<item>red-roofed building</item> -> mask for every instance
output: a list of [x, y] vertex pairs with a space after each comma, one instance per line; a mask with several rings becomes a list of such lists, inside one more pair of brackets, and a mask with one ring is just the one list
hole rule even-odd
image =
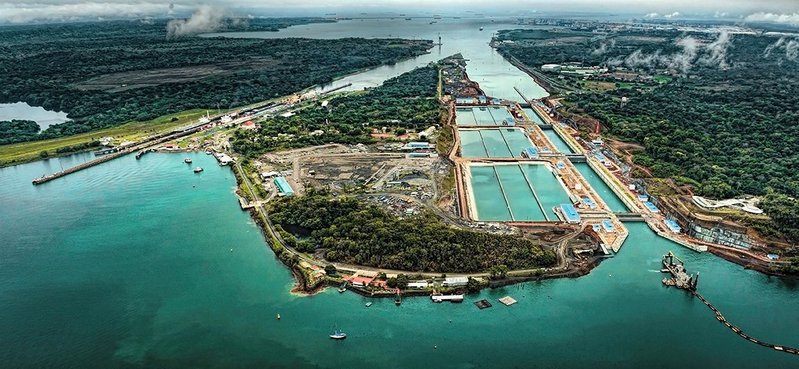
[[241, 128], [248, 129], [255, 129], [260, 128], [252, 121], [246, 121], [245, 123], [241, 124]]

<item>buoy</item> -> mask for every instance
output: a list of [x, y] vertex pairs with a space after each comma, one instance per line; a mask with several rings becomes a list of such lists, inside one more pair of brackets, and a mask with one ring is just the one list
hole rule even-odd
[[436, 346], [435, 344], [434, 349], [437, 349], [437, 345]]
[[233, 251], [232, 247], [230, 250], [231, 254]]
[[281, 318], [280, 314], [278, 313], [276, 317], [278, 321], [279, 320], [281, 319]]

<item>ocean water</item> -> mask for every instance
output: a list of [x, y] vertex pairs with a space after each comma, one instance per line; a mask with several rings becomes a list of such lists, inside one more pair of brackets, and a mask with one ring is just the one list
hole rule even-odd
[[[767, 277], [706, 254], [698, 254], [657, 237], [642, 223], [629, 223], [630, 236], [619, 254], [582, 278], [525, 283], [469, 296], [463, 304], [432, 304], [428, 298], [406, 298], [398, 308], [389, 300], [372, 300], [353, 294], [329, 290], [309, 298], [290, 294], [291, 274], [277, 261], [246, 212], [241, 211], [232, 192], [236, 181], [228, 168], [217, 166], [212, 157], [201, 154], [151, 154], [137, 161], [130, 155], [40, 186], [31, 186], [30, 179], [61, 165], [54, 159], [0, 169], [0, 363], [3, 368], [581, 368], [701, 367], [706, 368], [799, 368], [799, 358], [745, 342], [716, 321], [710, 310], [686, 293], [661, 286], [660, 257], [670, 249], [686, 261], [690, 271], [701, 271], [700, 290], [734, 323], [759, 339], [799, 347], [799, 290], [794, 282]], [[349, 334], [347, 341], [335, 342], [326, 337], [335, 323]], [[486, 297], [495, 307], [479, 311], [471, 302]], [[508, 308], [496, 301], [507, 294], [520, 302]], [[204, 173], [193, 174], [192, 166], [204, 166]], [[191, 167], [181, 161], [186, 155], [194, 159]]]

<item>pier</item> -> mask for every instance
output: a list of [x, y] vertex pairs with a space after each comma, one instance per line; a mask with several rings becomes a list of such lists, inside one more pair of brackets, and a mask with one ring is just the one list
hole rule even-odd
[[799, 349], [783, 345], [778, 345], [766, 342], [753, 337], [744, 332], [743, 330], [729, 322], [719, 310], [696, 290], [699, 277], [699, 272], [695, 276], [689, 275], [685, 268], [684, 263], [670, 252], [663, 256], [663, 272], [667, 272], [671, 274], [673, 278], [667, 278], [663, 280], [663, 285], [672, 286], [689, 291], [694, 296], [695, 296], [712, 311], [713, 311], [717, 320], [731, 330], [735, 334], [748, 341], [778, 351], [796, 355], [799, 355]]
[[202, 127], [209, 123], [202, 123], [187, 128], [183, 130], [165, 133], [150, 137], [131, 145], [121, 148], [117, 151], [55, 173], [37, 178], [31, 181], [35, 185], [43, 184], [50, 181], [103, 163], [134, 152], [141, 151], [136, 155], [137, 159], [146, 153], [148, 147], [198, 132]]

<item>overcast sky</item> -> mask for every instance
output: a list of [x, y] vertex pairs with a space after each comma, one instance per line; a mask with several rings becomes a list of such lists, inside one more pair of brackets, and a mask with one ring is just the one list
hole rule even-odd
[[103, 18], [138, 17], [149, 16], [156, 17], [185, 16], [201, 5], [208, 5], [225, 9], [232, 14], [246, 16], [324, 15], [328, 13], [346, 14], [400, 12], [419, 14], [427, 13], [462, 14], [468, 10], [486, 14], [509, 15], [519, 14], [528, 15], [533, 12], [548, 14], [559, 12], [591, 12], [614, 13], [632, 17], [665, 18], [693, 18], [700, 17], [747, 18], [751, 20], [770, 21], [799, 25], [799, 0], [556, 0], [490, 0], [315, 0], [208, 0], [199, 2], [175, 0], [162, 2], [150, 0], [22, 0], [10, 1], [0, 0], [0, 23], [17, 23], [80, 20]]

